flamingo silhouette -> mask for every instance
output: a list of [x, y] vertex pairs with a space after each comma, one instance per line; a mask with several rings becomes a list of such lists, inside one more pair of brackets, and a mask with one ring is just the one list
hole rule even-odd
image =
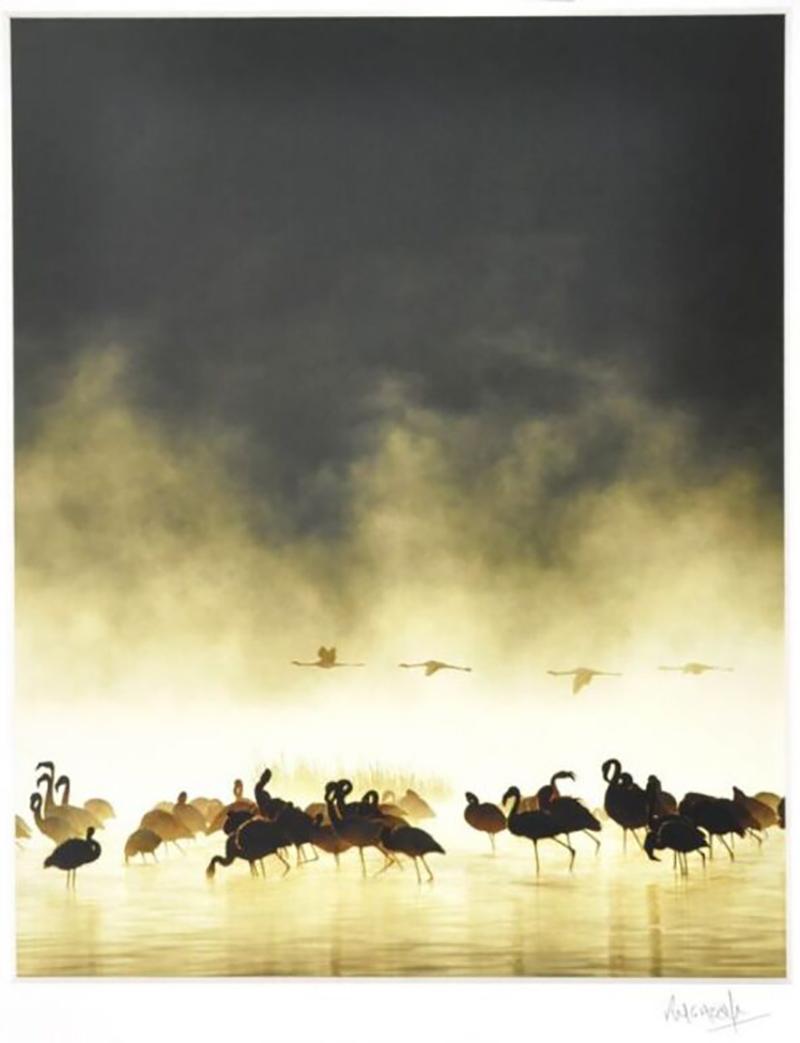
[[363, 667], [365, 663], [349, 663], [337, 662], [337, 655], [335, 647], [328, 648], [321, 646], [318, 650], [318, 659], [312, 662], [298, 661], [295, 660], [291, 661], [293, 665], [304, 667], [316, 667], [324, 669], [330, 669], [340, 667]]
[[227, 837], [225, 856], [216, 855], [211, 859], [205, 873], [209, 879], [214, 877], [216, 865], [230, 866], [235, 859], [243, 859], [249, 863], [251, 875], [256, 875], [255, 862], [259, 862], [264, 876], [263, 858], [274, 854], [284, 865], [284, 875], [289, 872], [290, 866], [279, 850], [285, 845], [285, 837], [278, 823], [267, 821], [259, 816], [254, 816], [246, 821]]
[[386, 860], [385, 868], [395, 860], [388, 855], [380, 837], [385, 827], [380, 818], [373, 818], [348, 808], [345, 798], [352, 790], [352, 783], [348, 780], [344, 779], [337, 782], [330, 781], [326, 786], [325, 795], [330, 821], [336, 833], [351, 846], [358, 847], [362, 870], [362, 875], [366, 877], [366, 865], [364, 855], [364, 847], [376, 847], [383, 853]]
[[665, 671], [676, 671], [688, 675], [699, 675], [708, 671], [721, 671], [732, 672], [734, 668], [711, 665], [697, 662], [689, 662], [679, 666], [660, 666], [658, 670]]
[[487, 834], [491, 845], [492, 853], [496, 854], [495, 834], [505, 830], [507, 826], [505, 814], [497, 805], [490, 803], [480, 803], [477, 796], [471, 792], [466, 792], [465, 797], [467, 805], [464, 811], [464, 819], [473, 829]]
[[407, 788], [406, 792], [399, 802], [399, 806], [407, 815], [413, 821], [420, 821], [436, 817], [435, 813], [428, 803], [417, 793], [413, 789]]
[[141, 855], [142, 861], [146, 863], [145, 854], [151, 854], [156, 862], [158, 861], [155, 851], [162, 842], [162, 837], [152, 829], [144, 828], [135, 831], [129, 836], [125, 844], [124, 853], [126, 863], [137, 854]]
[[139, 828], [151, 830], [161, 837], [166, 847], [170, 842], [183, 854], [183, 849], [178, 843], [178, 839], [193, 839], [193, 833], [174, 815], [157, 808], [146, 813], [141, 819]]
[[233, 785], [234, 801], [229, 804], [219, 808], [207, 827], [206, 831], [209, 835], [221, 829], [228, 834], [232, 833], [240, 825], [250, 817], [259, 811], [256, 803], [243, 796], [243, 783], [241, 779], [235, 779]]
[[417, 859], [421, 860], [428, 874], [429, 882], [434, 880], [433, 874], [425, 859], [425, 855], [431, 853], [446, 853], [440, 844], [428, 833], [420, 828], [402, 824], [399, 828], [384, 828], [381, 834], [382, 845], [387, 851], [405, 854], [413, 860], [417, 875], [418, 883], [422, 883]]
[[708, 847], [708, 842], [702, 831], [688, 818], [676, 815], [668, 815], [663, 820], [655, 819], [644, 840], [644, 849], [649, 859], [660, 862], [653, 852], [660, 849], [671, 849], [676, 855], [683, 876], [688, 874], [687, 854], [696, 850], [705, 866], [705, 855], [702, 848]]
[[635, 830], [647, 826], [648, 822], [646, 793], [639, 786], [634, 784], [630, 773], [622, 773], [619, 759], [614, 758], [604, 761], [602, 767], [603, 778], [608, 784], [604, 800], [604, 809], [610, 818], [623, 828], [623, 850], [626, 850], [628, 829], [632, 832], [637, 843], [641, 848], [641, 841]]
[[71, 838], [60, 844], [45, 860], [43, 864], [45, 868], [54, 866], [67, 872], [67, 887], [75, 887], [76, 874], [79, 867], [97, 860], [101, 853], [101, 845], [93, 839], [95, 829], [90, 825], [87, 830], [85, 839]]
[[181, 791], [176, 802], [171, 808], [171, 812], [193, 835], [206, 832], [206, 821], [201, 811], [190, 803], [187, 802], [188, 795], [186, 791]]
[[560, 840], [557, 835], [562, 831], [554, 817], [541, 810], [519, 813], [521, 795], [518, 787], [512, 786], [505, 793], [502, 799], [503, 806], [510, 798], [513, 802], [507, 818], [508, 829], [512, 834], [533, 841], [537, 877], [540, 871], [538, 851], [538, 841], [549, 838], [570, 852], [570, 870], [574, 862], [575, 852], [569, 842]]
[[553, 818], [560, 826], [559, 831], [568, 839], [570, 832], [584, 832], [596, 846], [596, 854], [600, 850], [600, 842], [592, 834], [601, 830], [601, 824], [593, 814], [576, 798], [560, 795], [556, 784], [558, 779], [568, 778], [574, 781], [576, 776], [570, 771], [562, 771], [554, 774], [551, 778], [550, 784], [541, 787], [537, 794], [539, 809]]
[[560, 671], [548, 670], [547, 673], [554, 676], [573, 676], [572, 693], [576, 694], [585, 687], [597, 676], [622, 676], [622, 673], [597, 670], [590, 668], [582, 667], [578, 667], [571, 670], [564, 670]]
[[76, 837], [76, 831], [73, 825], [66, 819], [53, 815], [41, 816], [42, 796], [38, 793], [33, 793], [30, 798], [30, 808], [33, 813], [35, 826], [56, 844], [60, 844], [68, 839]]
[[742, 823], [742, 814], [733, 801], [725, 798], [716, 798], [696, 793], [688, 793], [679, 804], [679, 814], [687, 818], [696, 826], [704, 830], [709, 836], [709, 855], [713, 859], [713, 838], [717, 835], [728, 852], [731, 860], [735, 860], [734, 852], [725, 839], [726, 834], [736, 834], [744, 838], [746, 828]]
[[430, 676], [440, 670], [447, 669], [468, 672], [472, 671], [471, 667], [458, 666], [441, 661], [431, 660], [417, 663], [399, 663], [400, 667], [409, 669], [418, 668], [424, 668], [425, 672], [425, 676]]

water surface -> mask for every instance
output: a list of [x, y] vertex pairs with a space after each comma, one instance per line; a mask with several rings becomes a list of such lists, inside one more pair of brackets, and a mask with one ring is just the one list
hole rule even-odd
[[[542, 843], [542, 874], [536, 879], [531, 845], [505, 834], [499, 838], [497, 856], [492, 858], [483, 837], [469, 831], [455, 814], [431, 827], [449, 854], [429, 857], [436, 881], [419, 885], [411, 864], [362, 880], [357, 853], [347, 852], [338, 871], [329, 855], [282, 876], [279, 862], [268, 859], [266, 879], [252, 877], [240, 861], [208, 883], [203, 872], [211, 855], [223, 850], [219, 834], [188, 845], [185, 855], [172, 852], [157, 865], [124, 864], [121, 852], [127, 830], [114, 822], [99, 836], [105, 850], [99, 862], [79, 870], [76, 893], [66, 891], [64, 873], [41, 867], [51, 845], [39, 835], [17, 854], [17, 974], [24, 976], [342, 976], [618, 976], [783, 977], [785, 973], [784, 835], [775, 829], [760, 849], [753, 840], [737, 841], [735, 863], [720, 850], [704, 872], [692, 856], [687, 880], [673, 873], [669, 854], [656, 865], [635, 848], [623, 854], [616, 827], [603, 829], [603, 848], [597, 857], [588, 839], [578, 838], [575, 872], [567, 872], [567, 852]], [[380, 855], [367, 855], [371, 872], [381, 867]]]

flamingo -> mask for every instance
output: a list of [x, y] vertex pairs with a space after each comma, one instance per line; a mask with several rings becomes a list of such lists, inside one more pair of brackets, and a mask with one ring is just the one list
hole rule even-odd
[[663, 790], [660, 781], [656, 776], [651, 774], [648, 779], [645, 791], [648, 803], [648, 820], [655, 816], [660, 819], [672, 815], [677, 815], [678, 807], [674, 795]]
[[486, 802], [480, 803], [477, 796], [471, 792], [466, 792], [465, 797], [467, 804], [463, 814], [467, 824], [477, 831], [486, 833], [489, 838], [493, 855], [496, 851], [495, 835], [507, 828], [506, 817], [502, 810], [494, 804]]
[[384, 810], [383, 806], [378, 803], [378, 792], [373, 789], [366, 792], [362, 798], [362, 813], [374, 818], [380, 818], [386, 827], [391, 829], [403, 826], [408, 826], [409, 824], [402, 809], [398, 809], [401, 814], [395, 814]]
[[91, 798], [83, 802], [83, 808], [103, 825], [109, 819], [116, 817], [113, 806], [107, 801], [101, 798]]
[[623, 849], [626, 850], [627, 832], [631, 831], [640, 847], [642, 843], [635, 830], [648, 825], [646, 793], [640, 787], [634, 784], [629, 773], [622, 773], [620, 761], [616, 757], [605, 761], [602, 766], [602, 777], [608, 784], [604, 801], [604, 808], [610, 818], [623, 828]]
[[279, 850], [285, 843], [285, 838], [278, 823], [268, 821], [258, 816], [253, 816], [237, 828], [235, 832], [227, 836], [225, 856], [216, 855], [211, 860], [206, 870], [206, 876], [210, 879], [214, 877], [216, 865], [230, 866], [237, 857], [249, 863], [251, 874], [256, 876], [255, 861], [259, 862], [264, 876], [263, 858], [274, 854], [285, 867], [283, 876], [290, 870], [290, 866]]
[[408, 669], [419, 668], [424, 668], [426, 678], [441, 670], [446, 669], [468, 672], [472, 671], [471, 667], [458, 666], [441, 661], [431, 660], [417, 663], [400, 663], [399, 667]]
[[181, 791], [176, 802], [171, 808], [171, 812], [193, 835], [206, 832], [206, 821], [202, 813], [194, 806], [186, 801], [188, 796], [187, 791]]
[[193, 839], [193, 834], [177, 817], [168, 812], [157, 809], [153, 809], [145, 814], [141, 819], [139, 828], [151, 830], [161, 837], [165, 844], [165, 851], [167, 844], [172, 843], [182, 854], [183, 850], [178, 843], [178, 839]]
[[584, 667], [578, 667], [571, 670], [562, 670], [560, 671], [548, 670], [547, 673], [554, 676], [573, 676], [572, 693], [576, 694], [583, 688], [589, 684], [595, 676], [623, 676], [618, 672], [602, 671]]
[[428, 803], [417, 793], [408, 787], [405, 794], [398, 803], [400, 807], [412, 821], [421, 821], [436, 817], [435, 813]]
[[[746, 811], [755, 824], [747, 828], [754, 830], [766, 830], [777, 823], [778, 817], [776, 810], [768, 804], [754, 797], [747, 796], [742, 790], [733, 786], [734, 804]], [[754, 834], [760, 843], [761, 838]]]
[[269, 768], [265, 768], [255, 786], [254, 793], [259, 814], [266, 819], [276, 819], [285, 808], [289, 807], [289, 803], [280, 798], [273, 798], [266, 789], [266, 786], [272, 778], [272, 773]]
[[55, 775], [54, 762], [50, 761], [40, 762], [36, 765], [36, 770], [45, 769], [45, 775], [41, 777], [37, 778], [37, 789], [43, 781], [47, 782], [47, 788], [45, 796], [44, 805], [45, 815], [55, 814], [57, 805], [53, 797], [53, 788], [55, 780]]
[[508, 829], [514, 835], [531, 840], [534, 846], [536, 871], [538, 877], [540, 870], [538, 851], [538, 841], [549, 838], [570, 852], [570, 870], [574, 862], [575, 852], [569, 843], [559, 839], [557, 834], [561, 832], [558, 822], [550, 815], [541, 810], [519, 813], [519, 806], [521, 797], [519, 787], [511, 786], [505, 793], [502, 799], [503, 806], [510, 798], [513, 802], [507, 820]]
[[713, 837], [717, 835], [729, 854], [730, 858], [734, 861], [734, 853], [725, 840], [725, 835], [735, 833], [742, 837], [745, 835], [745, 828], [742, 824], [741, 812], [732, 800], [689, 793], [679, 805], [679, 815], [686, 817], [696, 826], [703, 829], [709, 835], [709, 854], [713, 859]]
[[721, 671], [732, 672], [734, 668], [717, 666], [696, 662], [689, 662], [680, 666], [660, 666], [658, 670], [665, 671], [677, 671], [687, 675], [699, 675], [708, 671]]
[[540, 811], [550, 815], [559, 825], [559, 832], [567, 837], [574, 832], [585, 832], [596, 846], [596, 853], [600, 851], [600, 843], [592, 834], [601, 830], [601, 824], [597, 819], [578, 799], [560, 795], [556, 784], [558, 779], [567, 778], [575, 781], [575, 774], [570, 771], [561, 771], [553, 775], [549, 785], [542, 786], [537, 794]]
[[340, 864], [340, 854], [350, 848], [350, 843], [337, 833], [334, 827], [330, 822], [324, 823], [323, 815], [320, 811], [313, 818], [313, 825], [311, 833], [311, 842], [314, 847], [333, 855], [338, 869]]
[[685, 816], [669, 815], [662, 820], [655, 819], [652, 827], [645, 836], [644, 849], [650, 860], [659, 861], [653, 852], [660, 849], [670, 848], [677, 857], [683, 875], [688, 875], [687, 853], [697, 851], [705, 865], [705, 855], [702, 848], [708, 847], [708, 841], [699, 828]]
[[242, 779], [235, 779], [233, 785], [234, 801], [220, 808], [208, 826], [206, 831], [209, 835], [221, 829], [228, 833], [232, 832], [249, 817], [257, 813], [258, 809], [256, 803], [243, 796], [244, 785]]
[[162, 842], [162, 837], [150, 828], [138, 829], [131, 834], [126, 841], [124, 851], [126, 865], [131, 857], [140, 854], [143, 862], [146, 862], [145, 854], [151, 854], [156, 862], [158, 861], [155, 851]]
[[417, 859], [421, 860], [428, 874], [429, 881], [433, 881], [434, 877], [425, 859], [425, 854], [436, 853], [446, 854], [444, 850], [438, 842], [427, 832], [417, 827], [403, 825], [394, 829], [384, 828], [381, 834], [382, 845], [390, 852], [405, 854], [413, 860], [417, 875], [418, 883], [422, 883]]
[[32, 793], [30, 800], [30, 808], [34, 816], [34, 822], [38, 829], [55, 843], [60, 844], [68, 839], [76, 837], [76, 831], [73, 825], [66, 819], [53, 815], [48, 815], [44, 818], [41, 814], [42, 796], [38, 793]]
[[380, 818], [372, 818], [357, 812], [349, 811], [344, 798], [352, 791], [352, 784], [346, 779], [336, 782], [330, 782], [326, 785], [325, 796], [331, 823], [336, 833], [351, 846], [358, 847], [362, 870], [362, 875], [366, 877], [366, 865], [364, 857], [364, 847], [376, 847], [383, 852], [386, 861], [385, 869], [394, 859], [387, 855], [381, 839], [384, 825]]
[[781, 799], [779, 795], [769, 791], [760, 791], [756, 794], [754, 799], [769, 806], [777, 813], [779, 803]]
[[293, 660], [291, 664], [302, 667], [316, 667], [324, 669], [330, 669], [340, 667], [364, 667], [365, 663], [349, 663], [337, 662], [337, 655], [335, 647], [327, 648], [321, 646], [318, 650], [318, 660], [311, 662], [306, 662]]
[[58, 845], [45, 860], [43, 864], [45, 868], [54, 866], [67, 872], [67, 887], [75, 887], [76, 874], [79, 867], [97, 860], [101, 853], [101, 845], [93, 839], [95, 829], [90, 825], [86, 832], [85, 839], [71, 838]]

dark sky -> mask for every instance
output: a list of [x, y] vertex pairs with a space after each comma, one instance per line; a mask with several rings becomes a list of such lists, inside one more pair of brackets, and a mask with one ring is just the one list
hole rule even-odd
[[[781, 466], [783, 19], [747, 16], [703, 18], [472, 20], [13, 20], [12, 26], [17, 424], [21, 443], [54, 375], [84, 346], [122, 339], [135, 353], [138, 390], [147, 408], [164, 417], [236, 425], [249, 440], [251, 478], [270, 454], [300, 522], [310, 521], [300, 476], [322, 467], [342, 469], [360, 448], [378, 409], [374, 392], [388, 376], [404, 381], [412, 398], [439, 411], [521, 417], [569, 410], [587, 392], [585, 366], [600, 366], [647, 400], [687, 410], [699, 423], [698, 454], [713, 467], [754, 452], [768, 479], [777, 485]], [[334, 502], [312, 505], [315, 516], [336, 512]]]

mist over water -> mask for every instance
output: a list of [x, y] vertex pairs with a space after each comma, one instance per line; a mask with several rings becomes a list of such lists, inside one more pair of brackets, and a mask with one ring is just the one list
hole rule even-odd
[[[594, 804], [602, 795], [599, 763], [615, 755], [639, 778], [655, 770], [676, 794], [690, 788], [728, 794], [730, 785], [783, 792], [781, 506], [747, 466], [711, 474], [701, 466], [689, 421], [620, 393], [611, 377], [598, 381], [577, 412], [512, 421], [489, 414], [457, 417], [425, 410], [401, 384], [376, 390], [376, 419], [342, 484], [346, 523], [337, 534], [298, 533], [279, 494], [246, 484], [236, 464], [244, 450], [235, 432], [164, 424], [138, 401], [135, 369], [124, 349], [88, 352], [66, 382], [57, 387], [17, 455], [17, 793], [20, 810], [27, 806], [36, 761], [54, 758], [83, 798], [100, 794], [138, 813], [184, 788], [226, 796], [234, 776], [250, 779], [260, 764], [299, 759], [318, 765], [320, 787], [333, 765], [388, 764], [498, 796], [508, 784], [537, 787], [558, 769], [578, 772], [578, 792]], [[367, 663], [362, 669], [324, 671], [292, 667], [290, 659], [314, 659], [319, 644], [337, 645], [341, 659]], [[578, 695], [547, 671], [580, 665], [623, 672], [623, 677], [598, 677]], [[474, 672], [424, 676], [395, 665], [433, 657], [472, 667]], [[690, 678], [656, 669], [692, 659], [735, 668]], [[592, 471], [599, 441], [615, 439], [614, 463]], [[310, 485], [326, 481], [324, 470], [306, 476]]]

